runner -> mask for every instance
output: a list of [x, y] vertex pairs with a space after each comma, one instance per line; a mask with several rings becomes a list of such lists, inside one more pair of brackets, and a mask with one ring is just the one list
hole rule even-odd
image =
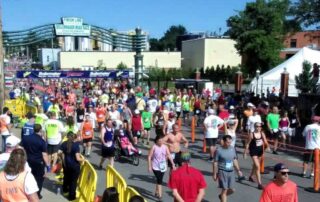
[[163, 127], [163, 134], [167, 135], [168, 134], [173, 132], [173, 125], [177, 123], [176, 122], [174, 118], [175, 118], [175, 114], [172, 112], [170, 112], [168, 116], [168, 120], [165, 123]]
[[147, 142], [146, 143], [149, 147], [150, 141], [149, 143], [150, 139], [150, 132], [152, 125], [153, 121], [152, 112], [150, 111], [150, 107], [148, 106], [147, 105], [145, 109], [142, 113], [143, 129], [144, 129], [141, 143], [144, 144], [144, 140], [145, 138]]
[[114, 131], [111, 118], [110, 120], [109, 118], [107, 121], [106, 119], [106, 124], [102, 129], [100, 133], [100, 137], [102, 145], [101, 152], [102, 157], [99, 165], [99, 169], [101, 169], [103, 168], [103, 164], [107, 157], [109, 160], [109, 164], [112, 168], [114, 165], [115, 147]]
[[272, 136], [273, 141], [274, 139], [274, 143], [273, 154], [274, 154], [278, 155], [278, 151], [277, 153], [279, 139], [283, 138], [279, 130], [279, 124], [280, 116], [278, 112], [278, 108], [277, 106], [273, 106], [272, 108], [272, 112], [267, 115], [267, 125], [270, 132]]
[[[163, 142], [170, 147], [169, 148], [173, 160], [175, 165], [176, 166], [180, 166], [182, 165], [181, 158], [181, 148], [180, 143], [184, 144], [184, 148], [188, 148], [188, 141], [185, 137], [179, 130], [179, 126], [176, 124], [174, 124], [173, 127], [173, 132], [168, 134], [163, 138]], [[169, 160], [169, 166], [172, 170], [173, 168], [173, 166]]]
[[85, 115], [85, 119], [81, 126], [80, 130], [81, 132], [81, 138], [83, 142], [83, 150], [82, 154], [88, 157], [90, 156], [92, 143], [93, 138], [94, 134], [94, 129], [91, 121], [90, 116], [91, 115], [87, 114]]
[[132, 128], [131, 126], [134, 141], [134, 145], [137, 145], [138, 144], [138, 140], [141, 136], [141, 133], [143, 124], [142, 119], [140, 115], [140, 112], [137, 108], [134, 112], [134, 114], [132, 118]]
[[0, 132], [2, 139], [2, 152], [5, 152], [6, 146], [6, 139], [9, 137], [11, 128], [12, 127], [11, 122], [10, 113], [11, 113], [8, 107], [4, 107], [3, 109], [3, 113], [0, 117]]
[[98, 131], [100, 132], [103, 126], [104, 121], [105, 123], [106, 115], [107, 111], [106, 108], [103, 107], [102, 103], [99, 102], [97, 105], [98, 106], [95, 111], [96, 111], [96, 118], [98, 125]]

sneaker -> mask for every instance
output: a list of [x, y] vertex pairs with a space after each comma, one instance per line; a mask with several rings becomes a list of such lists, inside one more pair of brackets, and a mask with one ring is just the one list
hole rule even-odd
[[313, 171], [310, 175], [310, 177], [314, 177], [314, 173]]
[[303, 178], [307, 178], [307, 174], [306, 173], [302, 173], [301, 175]]
[[238, 177], [239, 182], [240, 182], [246, 179], [245, 176], [242, 176]]
[[251, 176], [250, 178], [249, 176], [248, 181], [253, 182], [255, 182], [253, 178]]
[[218, 196], [221, 202], [222, 199], [221, 194], [218, 195]]
[[278, 152], [276, 151], [271, 152], [276, 155], [278, 155]]
[[130, 150], [129, 155], [133, 155], [135, 153], [131, 151]]
[[258, 187], [259, 190], [263, 190], [263, 188], [264, 188], [262, 184], [259, 184]]
[[139, 150], [138, 153], [140, 156], [142, 154], [141, 150]]

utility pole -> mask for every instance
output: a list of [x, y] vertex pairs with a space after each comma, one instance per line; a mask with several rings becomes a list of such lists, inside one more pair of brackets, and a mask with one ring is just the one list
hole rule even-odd
[[3, 60], [4, 62], [3, 49], [3, 44], [2, 27], [2, 11], [1, 0], [0, 2], [0, 107], [1, 113], [4, 106], [5, 93], [4, 80], [4, 65]]

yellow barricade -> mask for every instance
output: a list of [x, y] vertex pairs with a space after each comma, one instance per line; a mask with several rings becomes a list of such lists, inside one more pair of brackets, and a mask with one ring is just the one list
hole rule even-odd
[[79, 193], [79, 197], [73, 202], [92, 202], [94, 201], [97, 184], [97, 174], [95, 170], [91, 164], [90, 164], [86, 159], [81, 167], [80, 175], [78, 181], [77, 189], [77, 193]]
[[11, 111], [14, 116], [19, 116], [21, 119], [24, 115], [25, 117], [26, 111], [26, 102], [22, 99], [15, 99], [11, 100], [5, 100], [5, 107], [8, 107], [10, 111]]
[[124, 179], [123, 178], [115, 169], [108, 165], [107, 167], [106, 174], [106, 186], [107, 188], [111, 187], [115, 187], [117, 190], [119, 194], [119, 202], [125, 202], [125, 191], [127, 187], [127, 185]]
[[[126, 198], [125, 202], [129, 202], [129, 201], [132, 196], [139, 195], [140, 197], [140, 194], [133, 188], [129, 186], [127, 186], [125, 193], [125, 198]], [[146, 200], [144, 201], [146, 202]]]

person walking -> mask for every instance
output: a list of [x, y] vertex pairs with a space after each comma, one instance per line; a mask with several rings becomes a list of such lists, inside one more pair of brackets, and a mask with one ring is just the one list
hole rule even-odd
[[2, 152], [5, 152], [6, 146], [6, 140], [10, 135], [11, 128], [12, 126], [11, 122], [10, 113], [11, 113], [8, 107], [4, 107], [3, 109], [3, 113], [4, 114], [0, 115], [0, 132], [2, 139]]
[[204, 128], [206, 145], [208, 146], [210, 150], [209, 153], [209, 162], [213, 162], [214, 155], [216, 148], [216, 143], [218, 138], [219, 132], [219, 128], [221, 128], [224, 124], [224, 120], [219, 117], [215, 115], [215, 111], [213, 109], [209, 109], [208, 112], [209, 115], [205, 118], [204, 123]]
[[142, 113], [143, 129], [144, 129], [142, 139], [142, 144], [144, 144], [144, 139], [146, 139], [146, 145], [149, 146], [150, 142], [149, 144], [150, 138], [150, 132], [152, 125], [153, 121], [152, 114], [150, 111], [149, 105], [148, 107], [147, 105], [145, 109]]
[[289, 170], [284, 164], [280, 163], [279, 163], [274, 166], [274, 170], [275, 174], [273, 181], [268, 184], [264, 189], [260, 198], [260, 202], [284, 202], [282, 201], [289, 202], [298, 202], [298, 192], [297, 185], [289, 179]]
[[27, 116], [28, 120], [28, 122], [24, 124], [23, 128], [22, 126], [21, 135], [21, 139], [23, 140], [25, 136], [33, 135], [34, 133], [35, 116], [32, 112], [28, 112], [26, 116]]
[[184, 150], [181, 154], [182, 166], [172, 171], [169, 180], [168, 185], [170, 189], [172, 189], [173, 193], [174, 201], [195, 202], [201, 202], [205, 195], [205, 190], [207, 186], [206, 182], [202, 173], [198, 170], [190, 165], [190, 161], [191, 157], [190, 153]]
[[42, 197], [41, 192], [44, 180], [45, 170], [46, 167], [48, 173], [49, 171], [50, 173], [50, 166], [48, 158], [47, 149], [47, 143], [43, 140], [42, 135], [42, 128], [40, 124], [35, 124], [34, 127], [34, 134], [31, 136], [27, 136], [23, 139], [22, 140], [21, 144], [24, 148], [26, 152], [27, 156], [27, 161], [31, 169], [31, 171], [36, 180], [39, 189], [38, 194], [39, 199], [43, 198]]
[[230, 135], [227, 135], [223, 136], [223, 145], [216, 150], [213, 166], [213, 177], [214, 181], [218, 180], [219, 184], [219, 186], [221, 189], [221, 193], [219, 194], [219, 198], [221, 202], [226, 202], [227, 200], [227, 196], [233, 194], [235, 190], [234, 191], [235, 180], [234, 167], [237, 171], [239, 177], [240, 176], [241, 179], [243, 175], [240, 169], [238, 162], [236, 153], [234, 147], [231, 146], [232, 141], [232, 137]]
[[156, 184], [155, 195], [160, 201], [162, 198], [162, 191], [163, 177], [167, 169], [167, 158], [170, 162], [172, 166], [173, 164], [173, 170], [175, 170], [175, 166], [169, 150], [167, 146], [163, 143], [163, 136], [156, 136], [155, 140], [154, 141], [155, 143], [150, 150], [148, 156], [148, 170], [149, 172], [153, 172], [156, 178]]
[[133, 138], [134, 140], [134, 144], [137, 145], [138, 143], [138, 139], [140, 138], [142, 129], [143, 123], [142, 119], [140, 115], [140, 112], [137, 108], [134, 112], [134, 114], [132, 118], [132, 128], [131, 126]]
[[90, 156], [91, 149], [94, 132], [94, 129], [92, 123], [91, 123], [89, 114], [87, 114], [86, 113], [84, 122], [82, 123], [80, 131], [81, 131], [81, 136], [83, 143], [83, 150], [82, 154], [83, 154], [88, 157], [89, 156]]
[[102, 129], [100, 134], [101, 144], [102, 142], [101, 155], [102, 155], [101, 160], [99, 165], [99, 169], [101, 169], [103, 168], [103, 164], [107, 157], [109, 159], [109, 163], [112, 168], [114, 165], [115, 147], [115, 141], [113, 124], [111, 119], [108, 119], [106, 122], [105, 126]]
[[63, 142], [59, 150], [59, 154], [61, 155], [63, 164], [63, 171], [64, 175], [63, 180], [63, 193], [68, 193], [68, 200], [71, 201], [76, 199], [76, 193], [77, 181], [79, 177], [80, 173], [80, 163], [84, 161], [85, 160], [80, 154], [80, 142], [77, 141], [77, 135], [70, 131], [67, 135], [67, 141]]
[[[10, 157], [3, 170], [0, 174], [0, 199], [4, 202], [19, 202], [24, 201], [35, 202], [39, 202], [39, 199], [37, 193], [39, 190], [35, 179], [31, 172], [25, 171], [25, 166], [27, 159], [25, 151], [21, 148], [15, 148], [11, 153]], [[7, 191], [9, 190], [16, 190], [14, 191]]]
[[278, 112], [278, 108], [277, 106], [273, 106], [272, 108], [272, 112], [267, 115], [267, 125], [270, 132], [272, 136], [272, 139], [274, 139], [274, 143], [273, 154], [279, 155], [278, 154], [277, 150], [278, 148], [279, 139], [281, 139], [281, 134], [279, 128], [279, 126], [280, 116]]
[[263, 189], [261, 178], [260, 169], [260, 164], [264, 151], [264, 146], [265, 144], [267, 149], [269, 146], [265, 135], [262, 130], [262, 123], [257, 121], [254, 125], [255, 129], [253, 133], [250, 133], [248, 142], [247, 143], [244, 153], [244, 157], [246, 160], [246, 156], [248, 149], [252, 160], [253, 164], [250, 176], [249, 177], [249, 181], [254, 182], [253, 177], [253, 175], [255, 175], [258, 183], [258, 189]]

